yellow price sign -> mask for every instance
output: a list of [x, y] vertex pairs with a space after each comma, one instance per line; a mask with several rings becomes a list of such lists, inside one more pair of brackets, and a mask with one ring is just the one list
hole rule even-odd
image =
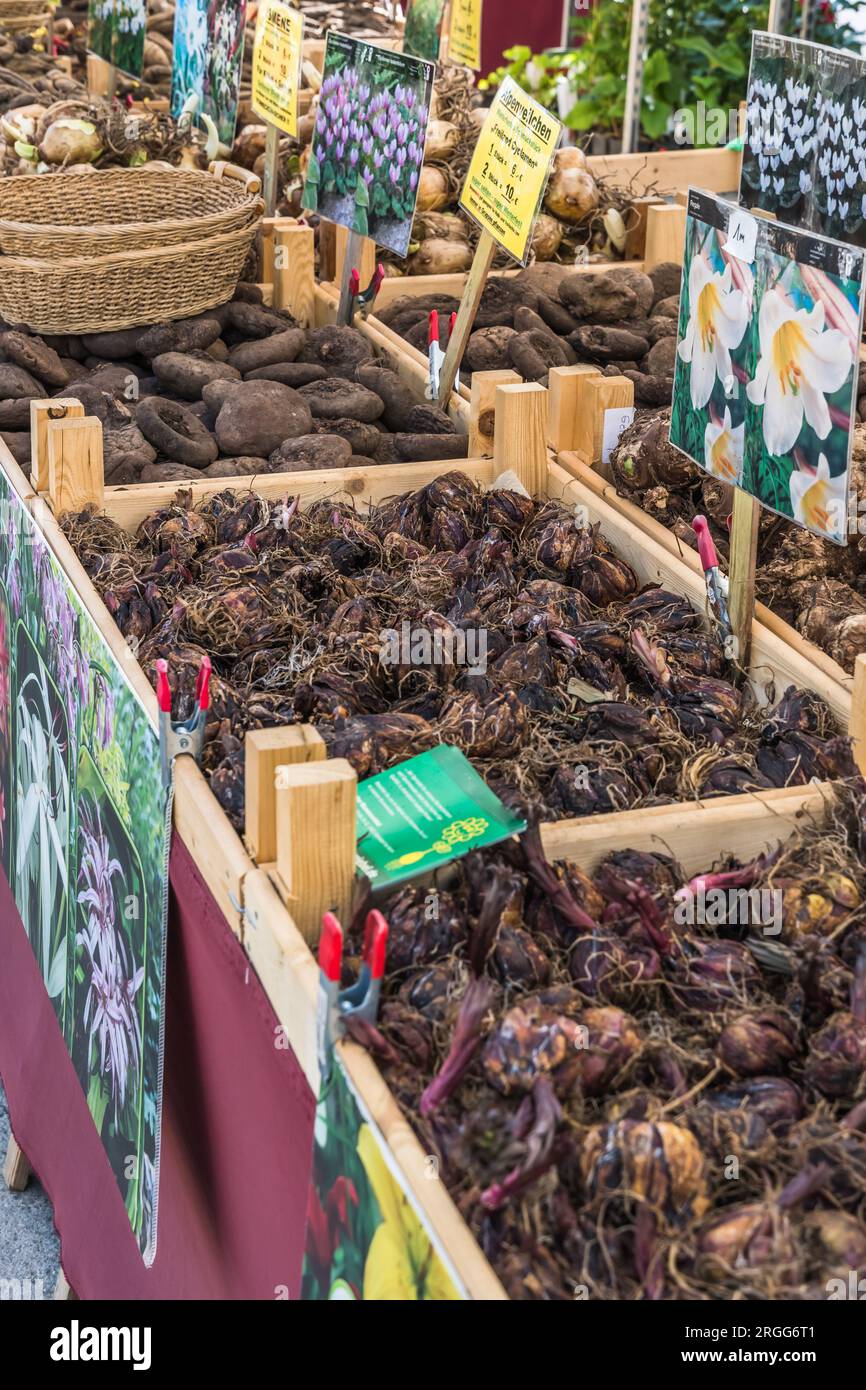
[[258, 116], [288, 135], [296, 137], [298, 126], [298, 97], [302, 56], [303, 20], [301, 13], [275, 0], [262, 0], [258, 12], [254, 41], [252, 73], [252, 108]]
[[526, 94], [510, 77], [506, 77], [496, 94], [480, 133], [461, 194], [460, 205], [509, 255], [522, 264], [526, 263], [534, 225], [541, 203], [562, 127], [550, 112]]
[[465, 66], [475, 71], [481, 71], [482, 0], [452, 0], [448, 45], [448, 60]]

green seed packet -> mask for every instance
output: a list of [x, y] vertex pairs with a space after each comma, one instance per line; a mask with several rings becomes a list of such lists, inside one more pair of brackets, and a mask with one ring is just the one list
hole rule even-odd
[[459, 749], [443, 744], [363, 781], [358, 788], [357, 813], [357, 864], [376, 890], [392, 886], [437, 868], [476, 849], [496, 843], [526, 829], [526, 821], [513, 814], [488, 787]]

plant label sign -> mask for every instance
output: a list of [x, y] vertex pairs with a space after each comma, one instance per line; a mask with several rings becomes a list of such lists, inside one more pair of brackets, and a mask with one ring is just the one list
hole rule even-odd
[[[323, 1087], [317, 1104], [301, 1293], [303, 1301], [458, 1301], [469, 1297], [443, 1245], [430, 1224], [382, 1132], [349, 1076], [337, 1049], [330, 1080]], [[436, 1158], [430, 1155], [428, 1178], [437, 1178]]]
[[297, 137], [298, 117], [298, 97], [302, 57], [303, 18], [300, 12], [276, 0], [262, 0], [258, 13], [254, 40], [252, 70], [252, 108], [259, 117], [291, 137]]
[[526, 829], [526, 822], [513, 814], [488, 787], [459, 749], [443, 744], [359, 783], [357, 795], [357, 863], [376, 891], [427, 872], [483, 846], [490, 845]]
[[448, 42], [448, 60], [460, 64], [474, 71], [481, 70], [482, 0], [451, 0], [451, 9]]
[[459, 204], [504, 251], [521, 264], [526, 264], [533, 231], [562, 129], [561, 124], [542, 106], [526, 94], [511, 77], [506, 77], [496, 94], [484, 123], [470, 163]]
[[403, 52], [436, 63], [439, 57], [444, 14], [447, 0], [408, 0], [408, 9], [406, 13], [403, 42]]
[[89, 0], [87, 46], [90, 53], [132, 77], [140, 78], [143, 70], [147, 14], [147, 0]]
[[145, 1264], [151, 1264], [155, 1255], [162, 1096], [163, 1027], [169, 827], [157, 732], [121, 668], [5, 471], [0, 467], [0, 868], [12, 889], [20, 919]]
[[327, 36], [319, 104], [301, 206], [376, 242], [401, 257], [407, 256], [425, 148], [435, 65], [330, 31]]
[[235, 133], [243, 60], [247, 0], [177, 0], [175, 16], [171, 97], [171, 115], [178, 120], [186, 111], [196, 122], [206, 117], [215, 125], [219, 139], [223, 144], [232, 145]]
[[754, 218], [755, 245], [751, 262], [732, 250], [731, 233], [742, 224], [742, 210], [711, 194], [689, 189], [670, 440], [708, 473], [744, 490], [769, 509], [826, 539], [846, 545], [848, 529], [848, 478], [858, 387], [859, 349], [864, 300], [864, 251], [762, 217]]
[[757, 207], [785, 221], [847, 243], [866, 246], [866, 61], [863, 57], [802, 40], [753, 32], [739, 201], [744, 207]]

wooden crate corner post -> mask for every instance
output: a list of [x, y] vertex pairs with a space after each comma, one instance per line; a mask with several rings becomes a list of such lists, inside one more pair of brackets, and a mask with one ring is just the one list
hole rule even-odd
[[74, 398], [55, 398], [32, 400], [30, 404], [31, 444], [31, 469], [30, 478], [33, 488], [38, 492], [45, 492], [49, 489], [47, 444], [49, 422], [67, 419], [82, 418], [85, 414], [83, 403]]
[[523, 381], [519, 374], [510, 368], [473, 373], [471, 383], [470, 411], [468, 434], [468, 458], [492, 457], [494, 453], [496, 387], [503, 385], [519, 385]]
[[866, 775], [866, 653], [859, 653], [855, 660], [853, 689], [848, 733], [852, 741], [852, 749], [854, 760], [861, 773]]
[[310, 945], [317, 943], [324, 911], [334, 910], [343, 926], [347, 926], [351, 909], [355, 866], [357, 775], [345, 758], [278, 766], [276, 770], [276, 867], [288, 895], [288, 908], [301, 934]]
[[589, 464], [596, 465], [603, 459], [606, 411], [626, 411], [634, 407], [634, 385], [628, 378], [621, 376], [604, 376], [600, 374], [587, 374], [578, 379], [575, 428], [573, 433], [575, 451]]
[[311, 326], [313, 322], [315, 291], [314, 266], [314, 233], [312, 227], [276, 217], [273, 221], [272, 236], [266, 237], [263, 259], [263, 278], [273, 284], [273, 306], [290, 312], [302, 326]]
[[588, 379], [601, 378], [600, 369], [587, 363], [570, 366], [553, 368], [549, 371], [548, 404], [548, 443], [555, 452], [574, 451], [578, 444], [578, 423], [588, 406], [587, 394], [583, 388]]
[[495, 424], [494, 459], [497, 474], [513, 470], [531, 497], [544, 496], [547, 484], [547, 390], [538, 383], [522, 383], [518, 385], [497, 386], [495, 394]]
[[277, 858], [276, 824], [277, 767], [322, 760], [327, 756], [326, 746], [320, 734], [311, 725], [287, 725], [247, 731], [244, 742], [245, 756], [245, 838], [247, 850], [257, 864], [272, 864]]
[[23, 1191], [27, 1186], [31, 1173], [30, 1164], [14, 1138], [10, 1133], [3, 1169], [3, 1174], [6, 1187], [11, 1191], [18, 1192]]
[[644, 267], [646, 273], [662, 262], [675, 262], [678, 266], [682, 264], [685, 240], [686, 208], [676, 203], [667, 203], [662, 205], [650, 206], [647, 210]]
[[101, 510], [104, 504], [103, 434], [101, 421], [95, 417], [66, 417], [59, 420], [49, 420], [47, 424], [47, 458], [48, 468], [47, 491], [54, 514], [58, 517], [69, 511], [78, 511], [91, 504]]

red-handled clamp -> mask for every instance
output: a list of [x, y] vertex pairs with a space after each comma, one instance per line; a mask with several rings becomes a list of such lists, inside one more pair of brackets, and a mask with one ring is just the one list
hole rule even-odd
[[708, 596], [715, 618], [726, 636], [732, 631], [727, 601], [729, 587], [727, 578], [722, 574], [706, 517], [702, 515], [694, 516], [692, 527], [697, 537], [698, 551], [704, 572]]
[[378, 263], [372, 278], [366, 289], [360, 290], [360, 274], [358, 269], [353, 267], [350, 273], [349, 282], [349, 324], [353, 322], [357, 311], [362, 319], [366, 319], [370, 312], [377, 296], [385, 275], [385, 269], [383, 263]]
[[210, 658], [204, 655], [196, 680], [195, 695], [196, 705], [191, 716], [186, 721], [173, 721], [171, 717], [172, 696], [168, 676], [168, 663], [164, 658], [156, 661], [157, 672], [156, 691], [159, 709], [159, 727], [162, 773], [165, 785], [170, 785], [173, 760], [177, 755], [190, 754], [200, 763], [204, 732], [209, 704], [209, 686], [212, 670]]
[[335, 914], [330, 912], [323, 914], [319, 951], [320, 985], [317, 1018], [317, 1051], [321, 1075], [326, 1079], [330, 1072], [330, 1058], [334, 1043], [345, 1031], [345, 1021], [350, 1015], [374, 1023], [377, 1017], [387, 952], [388, 924], [380, 911], [374, 909], [368, 913], [365, 924], [362, 962], [358, 979], [351, 985], [341, 990], [343, 930]]
[[[432, 310], [429, 316], [428, 341], [428, 378], [425, 395], [428, 400], [438, 401], [439, 395], [441, 369], [446, 355], [440, 344], [440, 327], [438, 311]], [[451, 313], [449, 323], [449, 343], [455, 327], [457, 316], [455, 311]], [[453, 389], [459, 391], [460, 379], [459, 368], [455, 378]]]

